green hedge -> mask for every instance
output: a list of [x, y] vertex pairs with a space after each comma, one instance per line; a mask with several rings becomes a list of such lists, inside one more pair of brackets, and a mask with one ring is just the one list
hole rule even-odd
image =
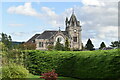
[[30, 50], [26, 50], [28, 51], [23, 51], [26, 55], [26, 57], [25, 64], [30, 72], [34, 74], [40, 74], [49, 70], [55, 69], [58, 74], [64, 76], [74, 77], [79, 78], [116, 78], [120, 77], [120, 51], [116, 50], [107, 50], [89, 51], [46, 51]]

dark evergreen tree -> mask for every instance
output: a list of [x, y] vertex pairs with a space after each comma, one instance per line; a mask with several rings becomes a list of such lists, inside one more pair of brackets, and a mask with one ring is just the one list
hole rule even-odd
[[69, 51], [70, 50], [69, 46], [69, 42], [67, 37], [66, 39], [65, 44], [65, 51]]
[[63, 44], [60, 43], [60, 42], [58, 38], [56, 44], [54, 48], [56, 50], [64, 50], [64, 48]]
[[85, 47], [87, 50], [94, 50], [94, 45], [93, 45], [91, 40], [89, 38]]
[[105, 43], [103, 41], [100, 45], [100, 48], [98, 49], [102, 49], [106, 47]]

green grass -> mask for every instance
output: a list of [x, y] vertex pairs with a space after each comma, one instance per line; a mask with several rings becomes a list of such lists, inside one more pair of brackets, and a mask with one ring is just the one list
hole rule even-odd
[[[76, 79], [68, 77], [58, 77], [58, 80], [79, 80], [77, 79]], [[29, 74], [28, 77], [29, 78], [39, 78], [41, 79], [39, 80], [44, 80], [46, 79], [42, 79], [40, 78], [41, 76]]]

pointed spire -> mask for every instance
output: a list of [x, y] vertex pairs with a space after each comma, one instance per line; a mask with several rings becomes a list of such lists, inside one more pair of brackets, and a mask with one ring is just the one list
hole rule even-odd
[[72, 14], [70, 20], [71, 18], [74, 19], [72, 18], [76, 19], [76, 17], [74, 13], [74, 11], [75, 13], [74, 8], [72, 8]]
[[72, 14], [74, 14], [74, 7], [72, 10]]
[[72, 14], [69, 21], [71, 23], [68, 23], [72, 26], [76, 26], [77, 24], [77, 19], [74, 12], [74, 7], [72, 10]]
[[74, 7], [72, 10], [72, 14], [70, 18], [70, 21], [75, 21], [76, 20], [77, 21], [76, 17], [74, 13]]

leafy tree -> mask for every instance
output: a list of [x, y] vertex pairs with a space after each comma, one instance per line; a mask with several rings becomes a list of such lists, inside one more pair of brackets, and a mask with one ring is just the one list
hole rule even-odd
[[120, 48], [120, 40], [118, 41], [111, 42], [111, 45], [109, 46], [114, 47]]
[[105, 43], [103, 41], [100, 45], [100, 48], [98, 49], [102, 49], [106, 47]]
[[85, 47], [87, 50], [94, 50], [94, 45], [93, 45], [91, 40], [89, 38]]
[[56, 50], [64, 50], [64, 48], [63, 44], [60, 43], [60, 42], [58, 38], [56, 44], [54, 48]]
[[67, 37], [66, 39], [65, 44], [65, 50], [68, 51], [70, 50], [69, 46], [69, 42]]
[[2, 44], [3, 42], [5, 46], [9, 49], [13, 48], [12, 47], [12, 39], [10, 35], [8, 36], [7, 34], [3, 33], [1, 33], [1, 38], [2, 36], [1, 40]]

